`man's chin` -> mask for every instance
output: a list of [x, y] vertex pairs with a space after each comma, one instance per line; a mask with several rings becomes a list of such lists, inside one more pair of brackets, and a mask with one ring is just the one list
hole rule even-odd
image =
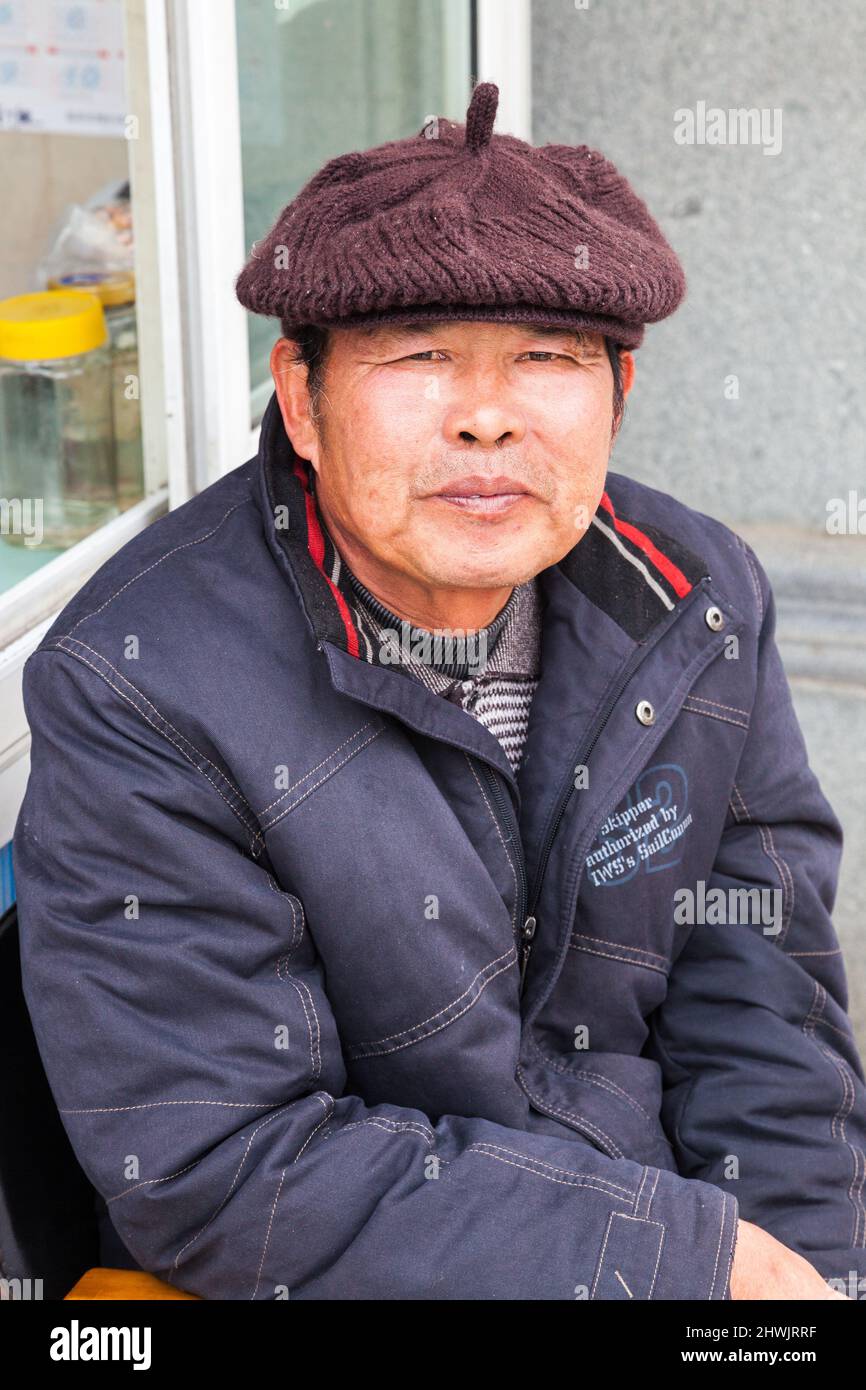
[[544, 565], [539, 563], [537, 554], [528, 556], [521, 546], [520, 552], [512, 555], [501, 555], [482, 558], [471, 556], [444, 556], [428, 570], [428, 581], [437, 587], [472, 590], [512, 588], [535, 576]]
[[422, 561], [425, 581], [441, 588], [488, 589], [511, 587], [527, 581], [558, 558], [563, 546], [557, 547], [548, 527], [508, 528], [504, 525], [467, 528], [462, 525], [445, 527], [441, 525], [416, 528], [412, 536], [412, 554]]

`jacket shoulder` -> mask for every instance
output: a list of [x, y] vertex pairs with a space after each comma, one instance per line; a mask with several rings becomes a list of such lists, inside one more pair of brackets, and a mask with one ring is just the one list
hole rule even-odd
[[57, 615], [35, 650], [53, 646], [73, 634], [99, 646], [100, 638], [113, 642], [118, 635], [149, 628], [149, 620], [196, 621], [207, 592], [213, 590], [216, 580], [214, 566], [227, 565], [231, 556], [250, 552], [261, 539], [261, 525], [254, 494], [254, 460], [248, 460], [173, 510], [156, 519], [112, 554], [82, 585]]

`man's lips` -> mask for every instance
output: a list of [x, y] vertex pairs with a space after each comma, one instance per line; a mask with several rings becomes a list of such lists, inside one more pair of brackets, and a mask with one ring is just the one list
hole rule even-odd
[[530, 491], [524, 484], [515, 479], [505, 475], [491, 476], [470, 475], [450, 482], [437, 491], [434, 495], [451, 498], [470, 497], [489, 497], [500, 495], [526, 494]]
[[441, 500], [447, 505], [477, 517], [497, 516], [530, 497], [531, 493], [524, 484], [503, 474], [494, 477], [474, 475], [451, 481], [432, 496]]

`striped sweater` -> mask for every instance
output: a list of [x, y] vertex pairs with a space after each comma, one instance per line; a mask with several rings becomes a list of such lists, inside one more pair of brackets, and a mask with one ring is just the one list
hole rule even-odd
[[412, 653], [430, 646], [429, 634], [404, 622], [379, 602], [350, 571], [347, 578], [359, 600], [354, 612], [360, 630], [372, 629], [372, 638], [382, 644], [392, 632], [396, 637], [395, 647], [402, 637], [401, 668], [433, 691], [467, 709], [499, 739], [515, 774], [519, 767], [529, 719], [530, 706], [538, 683], [541, 637], [540, 599], [535, 579], [515, 587], [507, 603], [489, 626], [476, 633], [467, 660], [437, 658], [419, 659]]
[[532, 699], [538, 684], [541, 641], [541, 603], [535, 578], [515, 587], [502, 610], [489, 626], [471, 635], [464, 645], [431, 642], [431, 634], [404, 621], [387, 608], [360, 582], [341, 557], [340, 561], [356, 601], [352, 605], [353, 616], [362, 639], [361, 654], [372, 661], [374, 643], [380, 655], [387, 650], [394, 653], [396, 668], [471, 713], [500, 741], [515, 774], [520, 766]]

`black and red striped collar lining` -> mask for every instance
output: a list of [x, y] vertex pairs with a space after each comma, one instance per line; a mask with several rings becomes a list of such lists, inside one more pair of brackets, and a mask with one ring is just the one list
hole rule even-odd
[[618, 475], [609, 473], [606, 487], [589, 528], [579, 542], [559, 563], [559, 568], [588, 598], [607, 613], [636, 641], [640, 641], [710, 572], [704, 560], [669, 534], [653, 524], [619, 515], [610, 494], [619, 480]]
[[[634, 641], [641, 641], [709, 571], [700, 557], [657, 527], [619, 514], [610, 495], [617, 475], [608, 474], [607, 486], [587, 532], [557, 566], [570, 582], [613, 619]], [[359, 658], [363, 649], [352, 611], [355, 596], [340, 558], [322, 521], [311, 483], [309, 462], [297, 454], [285, 432], [277, 398], [273, 392], [262, 422], [258, 459], [260, 489], [259, 498], [269, 542], [286, 556], [305, 611], [317, 641], [328, 641]]]

